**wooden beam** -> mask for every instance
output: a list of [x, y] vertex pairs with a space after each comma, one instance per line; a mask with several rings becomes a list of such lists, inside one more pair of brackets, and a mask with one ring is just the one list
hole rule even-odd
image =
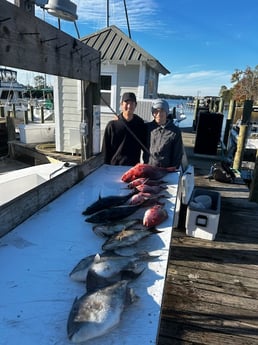
[[5, 0], [0, 0], [0, 6], [1, 10], [0, 17], [0, 38], [1, 42], [0, 57], [0, 64], [6, 66], [60, 76], [87, 81], [95, 83], [99, 83], [100, 59], [100, 52], [90, 47], [78, 40], [29, 13]]

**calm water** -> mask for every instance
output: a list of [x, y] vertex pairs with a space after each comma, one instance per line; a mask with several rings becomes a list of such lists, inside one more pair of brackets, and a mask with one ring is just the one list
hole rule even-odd
[[176, 107], [177, 111], [183, 112], [186, 116], [186, 119], [185, 119], [179, 123], [179, 127], [191, 127], [193, 123], [193, 121], [194, 107], [190, 107], [186, 105], [187, 101], [184, 99], [170, 99], [166, 100], [168, 101], [170, 109], [174, 107]]

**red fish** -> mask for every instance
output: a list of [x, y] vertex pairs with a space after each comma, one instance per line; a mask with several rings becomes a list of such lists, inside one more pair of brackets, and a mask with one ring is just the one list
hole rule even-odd
[[162, 167], [153, 166], [151, 165], [142, 163], [138, 163], [133, 167], [131, 168], [122, 175], [121, 180], [124, 182], [128, 182], [128, 183], [138, 178], [144, 177], [145, 178], [149, 178], [155, 180], [157, 180], [163, 177], [168, 173], [177, 171], [178, 170], [174, 167], [166, 167], [168, 168]]
[[136, 186], [136, 188], [137, 190], [144, 193], [158, 194], [158, 193], [167, 188], [167, 187], [159, 185], [153, 186], [144, 184], [140, 184], [142, 185]]
[[160, 224], [165, 220], [169, 217], [168, 216], [167, 211], [161, 206], [163, 205], [154, 205], [154, 206], [145, 211], [143, 219], [143, 225], [147, 227], [152, 227]]
[[161, 180], [154, 180], [147, 178], [141, 177], [143, 178], [138, 178], [130, 182], [127, 187], [130, 189], [132, 189], [138, 186], [138, 185], [145, 184], [152, 186], [156, 186], [165, 183], [165, 181]]
[[[142, 203], [147, 200], [152, 201], [152, 202], [162, 204], [157, 200], [166, 196], [162, 195], [154, 195], [150, 193], [138, 192], [140, 193], [136, 194], [133, 196], [128, 200], [128, 204], [131, 205]], [[147, 202], [145, 205], [147, 205], [149, 206]], [[152, 204], [153, 206], [153, 203]]]

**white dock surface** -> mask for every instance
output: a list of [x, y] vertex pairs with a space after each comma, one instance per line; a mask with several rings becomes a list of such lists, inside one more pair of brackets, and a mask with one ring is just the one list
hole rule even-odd
[[[92, 224], [85, 222], [85, 217], [81, 214], [83, 210], [98, 198], [99, 194], [102, 196], [127, 194], [126, 184], [120, 181], [122, 175], [129, 167], [103, 165], [103, 166], [49, 204], [5, 236], [0, 239], [0, 259], [1, 265], [0, 294], [1, 298], [0, 307], [1, 322], [0, 327], [0, 345], [66, 345], [71, 344], [67, 337], [66, 326], [69, 313], [76, 296], [80, 297], [86, 292], [84, 284], [72, 281], [69, 277], [69, 273], [82, 258], [89, 255], [102, 252], [101, 247], [105, 240], [97, 236], [92, 230]], [[116, 345], [155, 344], [159, 325], [161, 303], [165, 279], [179, 176], [179, 173], [169, 173], [162, 179], [167, 181], [169, 197], [166, 201], [165, 207], [169, 215], [168, 219], [156, 228], [164, 232], [152, 235], [146, 239], [141, 240], [140, 248], [149, 251], [157, 251], [161, 255], [158, 259], [149, 262], [148, 266], [141, 276], [130, 284], [140, 299], [125, 309], [120, 324], [110, 332], [102, 337], [96, 338], [85, 343], [89, 345]]]

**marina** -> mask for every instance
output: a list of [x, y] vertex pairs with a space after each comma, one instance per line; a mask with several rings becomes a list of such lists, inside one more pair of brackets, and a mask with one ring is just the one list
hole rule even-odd
[[[28, 6], [26, 1], [17, 1], [17, 6], [5, 0], [1, 4], [3, 17], [0, 25], [2, 48], [0, 54], [1, 62], [6, 69], [15, 68], [54, 76], [54, 108], [48, 109], [51, 115], [45, 119], [41, 107], [35, 117], [38, 122], [56, 119], [51, 126], [47, 124], [29, 125], [33, 120], [33, 111], [17, 120], [14, 115], [16, 109], [19, 116], [18, 104], [9, 105], [7, 117], [1, 106], [1, 149], [0, 172], [1, 190], [4, 195], [0, 209], [0, 255], [2, 263], [1, 296], [1, 345], [25, 345], [71, 344], [67, 331], [67, 320], [75, 299], [85, 294], [86, 286], [70, 279], [69, 274], [78, 261], [87, 256], [102, 253], [104, 239], [92, 232], [92, 224], [86, 221], [81, 212], [100, 196], [123, 195], [127, 191], [120, 177], [128, 167], [104, 165], [100, 148], [100, 139], [107, 122], [120, 110], [120, 100], [125, 91], [137, 94], [139, 114], [146, 120], [152, 118], [151, 108], [153, 99], [161, 97], [159, 80], [168, 81], [170, 72], [159, 60], [136, 43], [142, 39], [132, 41], [128, 22], [129, 36], [115, 25], [108, 25], [94, 33], [90, 28], [86, 36], [76, 39], [62, 30], [60, 20], [72, 20], [76, 26], [76, 5], [71, 2], [50, 1], [40, 9], [58, 17], [58, 28], [36, 16], [34, 3]], [[167, 175], [167, 197], [164, 203], [169, 217], [156, 227], [161, 231], [146, 238], [129, 249], [139, 252], [146, 251], [154, 254], [155, 259], [146, 262], [145, 270], [129, 284], [140, 299], [124, 309], [119, 324], [105, 334], [81, 343], [96, 345], [104, 344], [131, 345], [136, 343], [161, 345], [176, 344], [189, 345], [218, 344], [235, 345], [258, 344], [257, 301], [258, 240], [257, 233], [258, 208], [257, 201], [257, 174], [252, 175], [257, 162], [257, 125], [245, 148], [245, 130], [249, 129], [253, 104], [249, 99], [256, 99], [257, 69], [248, 68], [234, 73], [235, 85], [232, 89], [222, 86], [219, 93], [221, 97], [210, 96], [200, 97], [204, 92], [196, 88], [189, 93], [197, 92], [197, 98], [170, 100], [170, 106], [176, 123], [182, 130], [185, 153], [183, 166], [190, 168], [181, 179], [179, 172]], [[248, 78], [253, 87], [241, 97], [240, 117], [243, 121], [235, 138], [242, 144], [233, 165], [236, 176], [234, 183], [223, 183], [212, 178], [211, 166], [227, 157], [227, 143], [224, 135], [231, 130], [232, 118], [227, 118], [234, 100], [229, 98]], [[183, 204], [179, 202], [184, 193], [183, 177], [193, 177], [195, 190], [211, 197], [211, 208], [205, 211], [187, 202]], [[250, 174], [247, 181], [242, 177], [242, 160], [247, 153], [253, 164], [245, 167]], [[188, 72], [177, 75], [174, 71], [173, 80], [185, 80], [186, 88], [194, 74]], [[207, 73], [205, 93], [209, 82], [216, 75]], [[205, 112], [202, 116], [198, 112], [198, 102]], [[142, 218], [144, 210], [140, 209], [136, 213]], [[225, 99], [228, 107], [225, 113], [223, 108]], [[13, 129], [19, 127], [19, 137]], [[175, 66], [170, 70], [184, 70]], [[194, 231], [203, 226], [205, 231]], [[167, 49], [175, 46], [168, 42]]]

